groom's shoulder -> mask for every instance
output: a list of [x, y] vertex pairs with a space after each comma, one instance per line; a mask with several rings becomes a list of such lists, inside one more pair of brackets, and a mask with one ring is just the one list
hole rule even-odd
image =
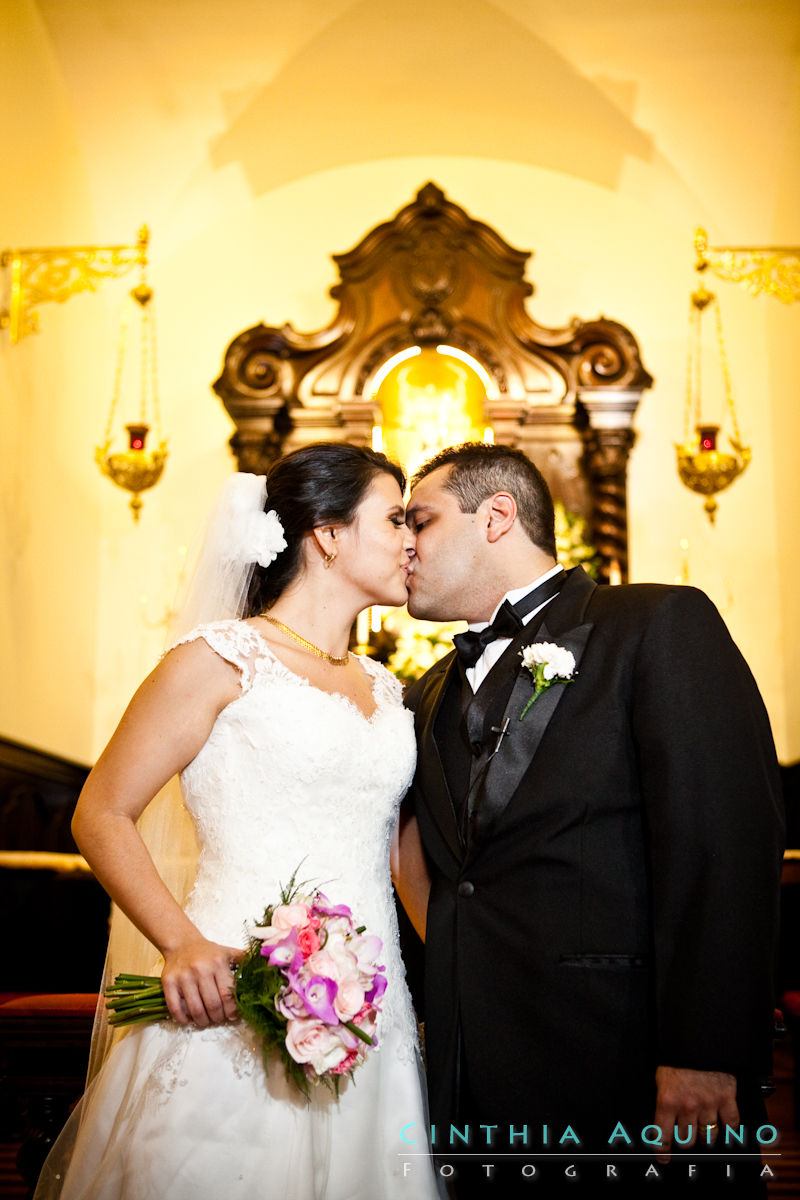
[[616, 586], [603, 585], [596, 587], [589, 602], [611, 608], [651, 611], [665, 604], [692, 607], [712, 604], [707, 595], [699, 589], [685, 584], [643, 583], [629, 583]]
[[721, 618], [714, 604], [706, 594], [697, 588], [682, 584], [636, 583], [617, 586], [600, 586], [594, 590], [587, 606], [586, 616], [589, 620], [604, 619], [634, 626], [647, 625], [650, 621], [662, 618], [674, 618], [678, 621], [685, 620], [708, 620], [721, 622]]
[[456, 651], [451, 651], [431, 667], [405, 690], [403, 699], [405, 706], [414, 713], [424, 706], [427, 697], [434, 694], [442, 677], [448, 671]]

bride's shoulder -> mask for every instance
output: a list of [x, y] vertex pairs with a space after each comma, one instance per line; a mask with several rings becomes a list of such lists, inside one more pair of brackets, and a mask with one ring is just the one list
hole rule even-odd
[[256, 630], [244, 620], [230, 619], [201, 624], [190, 631], [174, 642], [166, 654], [171, 654], [181, 647], [199, 644], [204, 644], [219, 656], [241, 668], [244, 663], [252, 660], [260, 648], [261, 640]]
[[243, 694], [249, 691], [257, 679], [270, 679], [277, 668], [275, 657], [271, 654], [269, 646], [254, 626], [244, 619], [226, 619], [199, 625], [178, 639], [162, 657], [159, 669], [166, 667], [187, 678], [202, 681], [204, 673], [211, 678], [223, 678], [226, 672], [220, 670], [223, 664], [234, 668], [238, 674], [239, 693]]

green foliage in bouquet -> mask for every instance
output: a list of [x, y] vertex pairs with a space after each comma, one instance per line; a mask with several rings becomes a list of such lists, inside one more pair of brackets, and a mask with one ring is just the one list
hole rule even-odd
[[[234, 977], [234, 996], [240, 1015], [263, 1039], [262, 1048], [265, 1070], [268, 1066], [271, 1054], [277, 1049], [287, 1074], [308, 1100], [310, 1095], [308, 1078], [302, 1066], [289, 1055], [285, 1043], [286, 1018], [280, 1015], [276, 1006], [277, 996], [286, 982], [278, 968], [271, 965], [261, 952], [262, 942], [251, 936], [249, 948], [236, 970]], [[265, 911], [261, 924], [270, 925], [274, 908], [269, 906]], [[281, 903], [291, 903], [298, 893], [296, 889], [290, 893], [283, 892]]]

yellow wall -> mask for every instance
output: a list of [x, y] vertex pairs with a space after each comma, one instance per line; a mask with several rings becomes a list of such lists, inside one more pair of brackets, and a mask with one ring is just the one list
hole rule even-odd
[[0, 46], [0, 89], [16, 120], [0, 125], [0, 149], [9, 171], [0, 201], [0, 243], [8, 246], [133, 240], [143, 219], [153, 227], [151, 280], [156, 292], [162, 407], [172, 453], [161, 485], [146, 497], [141, 524], [133, 528], [124, 495], [99, 475], [91, 459], [108, 411], [121, 284], [41, 310], [41, 334], [12, 349], [0, 334], [3, 469], [0, 490], [4, 567], [0, 643], [4, 672], [0, 733], [87, 761], [97, 754], [132, 690], [162, 649], [158, 618], [170, 602], [180, 552], [232, 462], [226, 443], [232, 426], [210, 389], [230, 338], [258, 320], [318, 329], [335, 312], [326, 290], [337, 278], [329, 254], [349, 250], [368, 228], [394, 214], [428, 178], [517, 247], [533, 250], [531, 313], [544, 325], [605, 314], [632, 327], [656, 384], [641, 407], [630, 485], [633, 578], [671, 581], [682, 568], [681, 538], [688, 538], [690, 578], [714, 597], [753, 668], [767, 702], [783, 761], [800, 756], [800, 630], [793, 613], [800, 583], [797, 537], [800, 491], [794, 460], [800, 425], [793, 351], [800, 311], [718, 284], [742, 430], [754, 449], [750, 470], [721, 499], [717, 527], [709, 530], [700, 501], [678, 483], [671, 444], [681, 436], [693, 231], [702, 222], [714, 243], [798, 243], [800, 104], [797, 87], [800, 16], [792, 0], [711, 0], [691, 7], [673, 0], [503, 0], [403, 0], [296, 0], [290, 5], [202, 0], [156, 6], [141, 0], [0, 0], [11, 38]]
[[[0, 732], [85, 761], [94, 750], [94, 627], [99, 603], [98, 546], [100, 515], [82, 449], [90, 450], [95, 424], [87, 399], [97, 382], [92, 327], [96, 318], [85, 297], [48, 315], [46, 340], [30, 338], [11, 351], [7, 333], [0, 334], [0, 404], [3, 418], [0, 440], [0, 553], [2, 557], [2, 600], [0, 604], [0, 657], [3, 681], [0, 714]], [[53, 50], [35, 5], [15, 3], [3, 5], [4, 38], [0, 39], [0, 102], [6, 115], [0, 135], [5, 170], [0, 207], [0, 240], [5, 245], [49, 244], [79, 239], [92, 231], [90, 198], [71, 107]]]

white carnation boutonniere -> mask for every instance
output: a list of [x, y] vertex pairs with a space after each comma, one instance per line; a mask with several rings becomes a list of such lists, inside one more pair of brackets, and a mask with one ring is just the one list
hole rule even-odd
[[520, 714], [519, 721], [523, 719], [532, 705], [544, 691], [554, 684], [573, 682], [576, 665], [574, 656], [571, 651], [552, 643], [540, 642], [524, 647], [520, 652], [524, 667], [531, 673], [534, 685], [534, 692]]

